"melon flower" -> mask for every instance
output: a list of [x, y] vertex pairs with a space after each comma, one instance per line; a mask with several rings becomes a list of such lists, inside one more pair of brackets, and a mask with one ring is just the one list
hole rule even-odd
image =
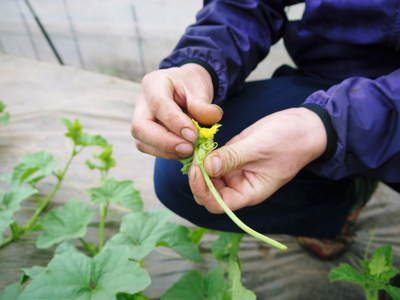
[[217, 144], [214, 140], [214, 136], [222, 125], [217, 123], [210, 128], [201, 127], [195, 120], [192, 120], [198, 131], [198, 137], [194, 145], [194, 152], [193, 156], [180, 160], [183, 165], [181, 170], [183, 174], [188, 174], [191, 165], [194, 159], [200, 169], [208, 188], [218, 203], [223, 209], [224, 211], [235, 224], [245, 232], [257, 239], [265, 243], [277, 248], [282, 251], [286, 251], [287, 247], [279, 242], [264, 235], [254, 230], [241, 221], [235, 214], [226, 204], [215, 187], [205, 169], [204, 163], [206, 156], [216, 148], [217, 148]]

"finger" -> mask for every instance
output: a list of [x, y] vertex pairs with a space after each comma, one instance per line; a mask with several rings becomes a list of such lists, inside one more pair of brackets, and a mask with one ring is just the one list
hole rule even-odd
[[200, 205], [203, 205], [209, 212], [214, 213], [223, 213], [223, 209], [219, 205], [213, 196], [208, 188], [202, 175], [200, 168], [196, 165], [192, 165], [189, 175], [189, 184], [196, 202]]
[[253, 159], [253, 155], [251, 150], [252, 146], [247, 141], [247, 139], [242, 139], [236, 142], [226, 145], [214, 151], [206, 157], [205, 162], [205, 167], [209, 175], [213, 177], [218, 177], [228, 173], [240, 167], [249, 162]]
[[168, 130], [185, 139], [190, 142], [195, 142], [197, 135], [197, 131], [193, 123], [187, 114], [186, 115], [173, 99], [174, 89], [174, 85], [172, 81], [169, 77], [158, 72], [157, 75], [153, 75], [153, 77], [147, 77], [151, 75], [146, 75], [142, 83], [144, 95], [149, 104], [151, 112], [154, 114], [155, 118], [161, 122]]
[[157, 148], [146, 144], [139, 141], [137, 141], [136, 144], [136, 148], [141, 152], [154, 156], [167, 159], [176, 160], [181, 158], [175, 153], [164, 152], [160, 152]]
[[165, 155], [173, 153], [177, 156], [182, 157], [189, 156], [193, 151], [193, 146], [184, 139], [175, 135], [159, 124], [150, 119], [151, 115], [145, 103], [139, 103], [139, 104], [135, 111], [132, 123], [132, 136], [141, 142], [157, 149], [157, 156], [161, 157], [165, 157]]

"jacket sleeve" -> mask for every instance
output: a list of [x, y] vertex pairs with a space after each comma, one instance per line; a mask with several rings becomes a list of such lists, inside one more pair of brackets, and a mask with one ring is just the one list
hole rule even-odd
[[305, 106], [312, 109], [319, 108], [329, 115], [331, 124], [335, 132], [336, 138], [335, 148], [330, 159], [318, 160], [310, 164], [310, 168], [316, 173], [334, 179], [338, 179], [348, 176], [359, 174], [370, 176], [389, 182], [400, 182], [400, 68], [388, 75], [380, 77], [374, 80], [365, 78], [357, 77], [350, 78], [332, 87], [327, 91], [318, 91], [309, 96], [305, 102]]
[[198, 63], [204, 66], [210, 73], [213, 79], [214, 87], [214, 102], [219, 103], [230, 93], [240, 88], [243, 84], [246, 77], [267, 54], [271, 45], [281, 38], [286, 21], [283, 0], [213, 0], [204, 2], [204, 6], [197, 14], [195, 24], [188, 27], [172, 53], [161, 62], [160, 67], [167, 68], [190, 62]]

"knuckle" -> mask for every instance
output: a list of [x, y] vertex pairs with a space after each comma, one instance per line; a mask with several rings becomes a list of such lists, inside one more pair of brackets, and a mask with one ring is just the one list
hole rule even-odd
[[[236, 169], [236, 168], [242, 164], [243, 160], [243, 158], [241, 154], [233, 148], [231, 147], [227, 147], [222, 150], [222, 148], [220, 149], [224, 152], [223, 155], [224, 159], [225, 157], [226, 163], [225, 165], [224, 163], [224, 168]], [[230, 170], [226, 170], [224, 171], [228, 171]]]
[[140, 124], [139, 126], [138, 122], [134, 122], [131, 127], [131, 134], [133, 138], [138, 139], [139, 139], [139, 136], [141, 131]]
[[145, 152], [144, 149], [143, 144], [138, 142], [136, 144], [137, 151], [138, 149], [139, 151], [144, 153]]

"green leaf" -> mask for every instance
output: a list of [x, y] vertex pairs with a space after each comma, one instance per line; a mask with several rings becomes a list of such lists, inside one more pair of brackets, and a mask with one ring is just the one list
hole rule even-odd
[[193, 243], [195, 244], [199, 244], [201, 240], [204, 235], [208, 230], [206, 228], [200, 227], [195, 227], [197, 228], [190, 229], [189, 236]]
[[161, 298], [161, 300], [222, 300], [226, 292], [227, 294], [229, 285], [225, 279], [225, 270], [220, 266], [213, 269], [204, 276], [199, 272], [195, 270], [189, 271], [184, 274], [179, 281], [174, 284]]
[[26, 283], [29, 279], [33, 279], [37, 277], [45, 271], [47, 269], [44, 267], [38, 266], [34, 266], [30, 268], [23, 268], [22, 270], [24, 273], [24, 275], [22, 276], [20, 284], [22, 285]]
[[75, 251], [78, 252], [78, 250], [75, 246], [71, 241], [65, 241], [58, 245], [55, 250], [55, 254], [57, 254], [59, 255], [64, 253], [67, 252]]
[[181, 170], [182, 174], [187, 175], [189, 172], [190, 168], [192, 164], [193, 158], [193, 156], [192, 156], [178, 160], [182, 163], [182, 167]]
[[244, 287], [241, 282], [241, 271], [239, 266], [237, 260], [231, 259], [229, 265], [229, 271], [228, 271], [230, 286], [230, 292], [231, 300], [254, 300], [256, 299], [256, 295], [250, 290]]
[[392, 286], [388, 285], [390, 286], [386, 286], [384, 289], [392, 298], [392, 300], [400, 300], [400, 288]]
[[228, 283], [225, 279], [225, 273], [224, 268], [220, 266], [213, 269], [207, 273], [204, 279], [204, 286], [207, 296], [207, 300], [222, 300], [229, 287]]
[[126, 215], [123, 219], [120, 230], [120, 233], [111, 238], [106, 245], [106, 247], [119, 246], [128, 246], [130, 250], [130, 257], [138, 261], [142, 260], [145, 257], [154, 249], [164, 233], [163, 229], [164, 229], [171, 214], [167, 211], [158, 211], [154, 212], [139, 212]]
[[365, 286], [369, 280], [367, 275], [359, 272], [349, 265], [347, 264], [342, 263], [339, 267], [335, 268], [330, 271], [329, 277], [332, 282], [334, 281], [341, 280], [349, 282], [360, 285], [361, 286]]
[[388, 271], [392, 265], [392, 247], [390, 246], [381, 246], [375, 250], [369, 264], [369, 273], [372, 275], [380, 275], [380, 274]]
[[11, 116], [9, 113], [4, 113], [0, 115], [0, 123], [4, 125], [10, 124], [9, 123]]
[[2, 240], [4, 236], [3, 235], [4, 232], [13, 221], [13, 212], [11, 211], [1, 211], [0, 209], [0, 240]]
[[129, 260], [129, 250], [125, 247], [117, 247], [119, 248], [106, 249], [94, 258], [90, 258], [78, 252], [67, 252], [63, 254], [55, 256], [49, 264], [45, 272], [34, 279], [26, 288], [17, 300], [42, 300], [46, 299], [81, 300], [107, 300], [114, 299], [119, 292], [133, 294], [146, 288], [150, 283], [150, 278], [147, 272], [138, 266], [138, 264]]
[[66, 119], [61, 119], [62, 123], [67, 127], [67, 133], [64, 135], [69, 138], [73, 141], [75, 145], [82, 146], [100, 146], [104, 147], [109, 144], [108, 143], [102, 136], [98, 135], [93, 135], [86, 133], [83, 131], [83, 127], [78, 119], [76, 119], [73, 121]]
[[0, 294], [0, 300], [16, 300], [21, 293], [22, 292], [22, 288], [20, 284], [18, 283], [14, 283], [14, 284], [7, 286], [4, 290], [2, 294]]
[[196, 244], [192, 242], [189, 236], [189, 231], [187, 227], [178, 224], [172, 223], [168, 223], [165, 227], [165, 232], [161, 239], [157, 245], [159, 246], [163, 246], [171, 248], [179, 254], [184, 258], [197, 262], [202, 261], [202, 256], [201, 258], [200, 252]]
[[98, 155], [93, 155], [93, 157], [97, 160], [99, 160], [99, 164], [94, 163], [89, 160], [86, 161], [86, 165], [91, 169], [97, 169], [101, 171], [107, 172], [112, 168], [116, 166], [116, 162], [112, 155], [113, 154], [112, 145], [108, 145], [104, 147], [102, 152]]
[[41, 249], [50, 247], [57, 243], [71, 239], [84, 237], [86, 233], [88, 224], [89, 224], [93, 217], [94, 213], [91, 209], [87, 208], [85, 204], [79, 199], [71, 199], [63, 206], [55, 209], [51, 211], [40, 221], [43, 231], [37, 239], [36, 246]]
[[6, 107], [6, 106], [2, 100], [0, 100], [0, 113], [2, 113]]
[[161, 300], [205, 300], [204, 293], [204, 282], [202, 274], [196, 270], [192, 270], [185, 273], [178, 282], [177, 282], [169, 289], [166, 292], [161, 298]]
[[20, 159], [21, 163], [14, 168], [12, 174], [8, 175], [9, 180], [6, 180], [10, 183], [14, 185], [18, 185], [23, 183], [34, 184], [50, 174], [55, 170], [56, 166], [56, 160], [54, 156], [49, 152], [45, 151], [35, 153], [26, 155]]
[[15, 186], [10, 189], [11, 190], [5, 191], [0, 190], [0, 211], [3, 211], [8, 210], [12, 212], [14, 212], [20, 209], [20, 203], [31, 196], [35, 194], [37, 194], [37, 190], [33, 188], [28, 186], [28, 187]]
[[228, 262], [231, 257], [237, 257], [240, 246], [241, 239], [243, 238], [243, 234], [224, 232], [220, 232], [219, 238], [213, 242], [212, 247], [212, 251], [216, 260], [224, 262]]
[[133, 182], [129, 180], [123, 181], [118, 181], [112, 178], [106, 180], [102, 186], [89, 189], [89, 194], [90, 192], [92, 202], [99, 204], [102, 203], [108, 203], [113, 202], [118, 203], [122, 205], [127, 208], [131, 209], [137, 212], [143, 210], [143, 202], [139, 191], [135, 189]]
[[148, 300], [149, 298], [141, 293], [131, 294], [121, 293], [117, 295], [117, 300]]

